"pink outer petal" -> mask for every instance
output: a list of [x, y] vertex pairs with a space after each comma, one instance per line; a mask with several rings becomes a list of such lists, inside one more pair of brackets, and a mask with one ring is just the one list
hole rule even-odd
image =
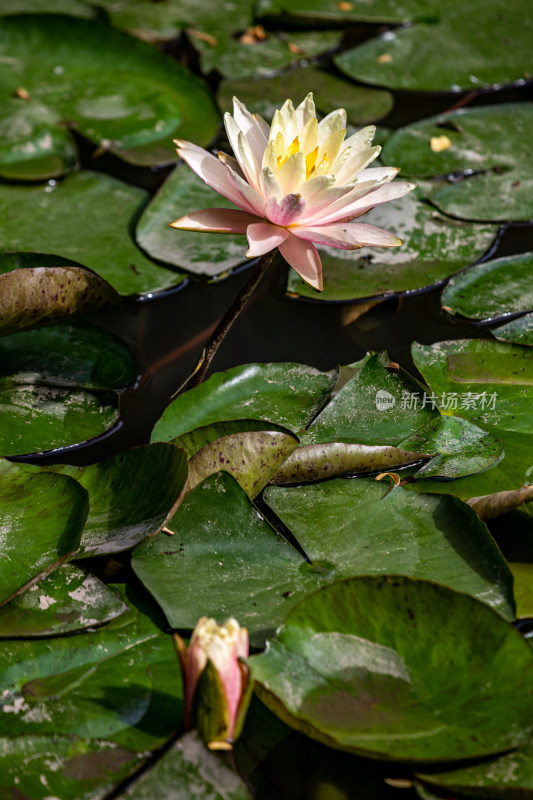
[[234, 209], [230, 209], [214, 208], [197, 211], [183, 217], [169, 224], [174, 228], [199, 232], [222, 233], [245, 234], [248, 226], [259, 220], [259, 218], [240, 210]]
[[278, 203], [276, 199], [272, 198], [266, 202], [265, 215], [275, 225], [286, 226], [295, 223], [304, 213], [306, 205], [305, 201], [300, 194], [288, 194]]
[[218, 159], [203, 149], [191, 143], [180, 140], [176, 140], [178, 154], [205, 183], [241, 208], [253, 213], [253, 209], [245, 206], [242, 195], [235, 187], [230, 179], [230, 174], [227, 167], [222, 164]]
[[288, 230], [271, 224], [265, 221], [259, 222], [256, 221], [248, 226], [247, 231], [247, 236], [249, 244], [249, 249], [246, 253], [246, 257], [253, 257], [260, 256], [270, 251], [279, 246], [288, 238], [289, 234]]
[[318, 252], [312, 243], [299, 238], [291, 234], [288, 237], [279, 247], [280, 252], [284, 259], [299, 273], [302, 278], [314, 288], [320, 291], [323, 289], [322, 268], [320, 257]]
[[363, 246], [377, 246], [392, 247], [401, 245], [403, 241], [393, 234], [373, 225], [347, 222], [321, 226], [302, 228], [292, 228], [294, 235], [306, 240], [342, 249], [357, 249]]
[[237, 204], [244, 210], [261, 217], [264, 217], [265, 200], [262, 195], [258, 192], [228, 166], [227, 165], [226, 170], [231, 184], [240, 197], [240, 201]]

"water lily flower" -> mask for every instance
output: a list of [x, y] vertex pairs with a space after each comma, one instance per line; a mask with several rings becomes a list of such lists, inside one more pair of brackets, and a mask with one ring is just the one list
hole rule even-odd
[[333, 111], [318, 123], [311, 92], [297, 108], [288, 100], [275, 113], [270, 127], [259, 115], [249, 113], [244, 104], [235, 97], [233, 115], [226, 113], [224, 119], [227, 135], [235, 157], [219, 152], [218, 158], [190, 142], [175, 140], [178, 154], [207, 184], [236, 205], [238, 209], [212, 208], [193, 212], [172, 223], [175, 228], [202, 232], [246, 234], [249, 246], [246, 256], [251, 258], [263, 255], [277, 247], [284, 258], [314, 289], [323, 290], [321, 259], [314, 243], [351, 250], [366, 246], [395, 247], [403, 242], [394, 234], [372, 225], [352, 221], [372, 208], [400, 197], [416, 187], [407, 181], [390, 183], [400, 169], [389, 167], [368, 167], [381, 151], [379, 146], [371, 146], [376, 127], [368, 126], [346, 139], [346, 113], [344, 109]]
[[248, 632], [232, 617], [220, 626], [213, 618], [201, 617], [194, 629], [188, 649], [179, 635], [174, 636], [180, 660], [184, 690], [185, 725], [187, 729], [195, 727], [211, 749], [231, 749], [233, 742], [240, 733], [250, 699], [251, 683], [248, 666], [242, 661], [249, 653]]

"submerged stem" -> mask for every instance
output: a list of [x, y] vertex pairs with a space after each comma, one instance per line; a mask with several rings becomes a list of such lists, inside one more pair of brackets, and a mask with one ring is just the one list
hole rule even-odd
[[276, 248], [262, 256], [251, 271], [247, 280], [217, 325], [203, 351], [190, 378], [184, 387], [188, 390], [198, 385], [203, 381], [211, 363], [219, 347], [237, 318], [244, 308], [271, 263], [276, 252]]

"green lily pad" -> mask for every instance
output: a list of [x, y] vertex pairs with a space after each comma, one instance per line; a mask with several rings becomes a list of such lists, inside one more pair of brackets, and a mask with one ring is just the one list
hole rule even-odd
[[430, 453], [440, 453], [416, 472], [416, 479], [434, 477], [457, 478], [468, 474], [481, 472], [495, 465], [503, 456], [503, 447], [497, 436], [484, 430], [461, 418], [442, 415], [405, 440], [401, 444], [404, 449], [413, 449]]
[[2, 536], [2, 558], [0, 562], [1, 586], [0, 604], [4, 604], [27, 587], [52, 571], [77, 551], [88, 511], [88, 497], [86, 492], [71, 479], [65, 476], [47, 474], [28, 474], [9, 461], [0, 460], [0, 512]]
[[274, 431], [287, 434], [291, 433], [281, 426], [277, 426], [265, 421], [249, 419], [243, 419], [241, 420], [233, 420], [226, 422], [215, 423], [194, 429], [194, 430], [184, 433], [172, 440], [172, 443], [185, 450], [189, 459], [203, 448], [224, 437], [245, 432]]
[[493, 335], [499, 340], [506, 341], [529, 346], [533, 346], [533, 313], [522, 315], [522, 317], [492, 329]]
[[212, 423], [247, 418], [272, 422], [297, 433], [312, 419], [328, 398], [337, 378], [337, 371], [321, 372], [309, 366], [293, 363], [274, 363], [270, 364], [252, 364], [235, 367], [226, 372], [216, 373], [203, 383], [193, 389], [178, 396], [166, 409], [152, 431], [151, 441], [169, 441], [187, 432]]
[[77, 480], [88, 491], [90, 502], [90, 511], [81, 541], [79, 557], [109, 554], [129, 549], [160, 529], [176, 507], [187, 478], [187, 460], [184, 452], [172, 444], [158, 443], [131, 449], [111, 456], [102, 462], [85, 467], [66, 467], [61, 469]]
[[520, 311], [528, 311], [533, 309], [533, 291], [531, 287], [531, 272], [533, 265], [533, 253], [526, 253], [502, 258], [476, 265], [451, 279], [441, 295], [441, 303], [446, 309], [472, 319], [482, 319], [495, 317]]
[[256, 0], [256, 12], [258, 16], [277, 21], [280, 17], [290, 20], [309, 20], [336, 23], [365, 21], [370, 22], [394, 22], [409, 21], [413, 16], [427, 11], [429, 5], [428, 0], [403, 0], [401, 5], [393, 4], [388, 0], [370, 0], [363, 5], [354, 2], [336, 3], [325, 3], [321, 0]]
[[168, 752], [163, 755], [152, 768], [129, 787], [122, 796], [130, 800], [151, 800], [155, 797], [172, 797], [172, 800], [188, 800], [193, 796], [213, 800], [247, 800], [251, 797], [240, 776], [216, 754], [208, 750], [195, 733], [191, 732], [181, 737]]
[[91, 19], [95, 17], [95, 12], [94, 8], [81, 0], [47, 0], [45, 7], [42, 0], [0, 0], [0, 16], [7, 16], [17, 14], [32, 14], [39, 13], [66, 14], [86, 19]]
[[[400, 199], [375, 208], [364, 215], [363, 222], [392, 231], [403, 239], [404, 244], [397, 248], [365, 248], [355, 251], [319, 247], [324, 273], [324, 291], [318, 294], [305, 283], [294, 270], [289, 273], [288, 291], [302, 296], [325, 301], [345, 301], [394, 292], [414, 291], [441, 281], [476, 260], [487, 250], [498, 229], [492, 225], [474, 225], [446, 217], [421, 200], [423, 190], [419, 188]], [[388, 163], [403, 165], [402, 156], [395, 156], [391, 161], [387, 152], [386, 159]]]
[[337, 31], [317, 30], [301, 32], [265, 31], [264, 36], [247, 44], [227, 31], [218, 32], [212, 28], [208, 32], [214, 35], [215, 43], [204, 38], [194, 37], [193, 42], [200, 55], [201, 63], [204, 74], [216, 69], [223, 77], [235, 80], [271, 77], [304, 60], [308, 61], [337, 47], [342, 35]]
[[[61, 174], [72, 165], [72, 150], [66, 150], [65, 129], [69, 125], [103, 148], [132, 163], [145, 166], [172, 162], [176, 158], [171, 141], [177, 136], [206, 145], [217, 131], [218, 116], [214, 102], [206, 86], [179, 64], [145, 43], [107, 26], [70, 16], [50, 15], [36, 16], [26, 15], [4, 18], [0, 35], [0, 54], [5, 65], [1, 84], [5, 98], [18, 91], [19, 104], [12, 101], [4, 112], [3, 126], [6, 131], [20, 124], [25, 126], [25, 145], [19, 132], [13, 149], [3, 154], [10, 177], [35, 178]], [[98, 71], [94, 69], [94, 51], [98, 51]], [[57, 173], [49, 172], [55, 160], [58, 164]], [[48, 135], [51, 129], [59, 129], [59, 136]], [[20, 103], [26, 104], [21, 114]], [[10, 119], [5, 112], [13, 112]]]
[[95, 576], [71, 565], [66, 565], [59, 568], [49, 576], [35, 584], [0, 609], [0, 636], [4, 638], [15, 637], [52, 636], [101, 625], [121, 615], [127, 610], [127, 606]]
[[357, 575], [398, 574], [435, 581], [475, 596], [509, 619], [514, 619], [512, 575], [498, 548], [475, 513], [454, 497], [418, 495], [396, 488], [387, 493], [383, 483], [365, 479], [344, 480], [338, 479], [317, 484], [291, 488], [269, 487], [265, 490], [264, 499], [295, 537], [313, 564], [328, 564], [337, 578]]
[[[8, 334], [46, 325], [53, 325], [66, 319], [71, 320], [90, 316], [99, 311], [115, 308], [120, 305], [120, 298], [113, 288], [105, 281], [94, 273], [84, 268], [60, 266], [54, 267], [41, 266], [35, 257], [34, 264], [39, 265], [29, 268], [11, 270], [0, 275], [0, 333]], [[0, 255], [0, 271], [2, 271], [6, 257]]]
[[132, 771], [141, 763], [142, 756], [108, 742], [95, 740], [89, 741], [69, 736], [0, 736], [0, 796], [6, 798], [21, 796], [38, 800], [46, 800], [51, 796], [67, 800], [101, 800]]
[[519, 0], [513, 9], [503, 9], [499, 0], [472, 0], [468, 3], [415, 3], [411, 14], [395, 12], [411, 23], [396, 30], [389, 31], [337, 56], [334, 61], [340, 69], [352, 78], [366, 83], [398, 90], [425, 91], [452, 91], [481, 89], [526, 81], [531, 72], [532, 62], [529, 44], [532, 31], [528, 10], [528, 0]]
[[519, 562], [509, 563], [514, 579], [514, 589], [517, 609], [516, 613], [517, 619], [522, 617], [529, 618], [533, 617], [533, 565]]
[[355, 85], [332, 73], [313, 67], [308, 67], [293, 70], [275, 78], [256, 81], [247, 81], [230, 79], [222, 82], [219, 88], [217, 98], [223, 111], [233, 111], [232, 97], [236, 96], [245, 104], [250, 111], [271, 119], [276, 109], [281, 107], [288, 97], [303, 99], [309, 92], [313, 92], [315, 104], [319, 111], [326, 114], [339, 108], [346, 108], [348, 121], [354, 125], [361, 125], [376, 121], [387, 115], [393, 109], [393, 96], [388, 92]]
[[162, 532], [135, 548], [131, 559], [134, 571], [162, 608], [172, 628], [193, 628], [201, 615], [223, 618], [233, 616], [248, 628], [253, 643], [262, 646], [268, 633], [272, 632], [282, 620], [287, 610], [299, 599], [319, 586], [325, 579], [321, 572], [310, 569], [301, 555], [270, 526], [229, 473], [220, 472], [209, 477], [187, 494], [168, 526], [176, 535], [170, 536]]
[[[107, 281], [121, 294], [152, 293], [178, 284], [184, 280], [184, 274], [158, 265], [143, 255], [131, 239], [130, 228], [148, 196], [144, 191], [102, 174], [86, 171], [71, 175], [55, 185], [25, 187], [10, 185], [0, 186], [0, 226], [3, 249], [13, 251], [43, 252], [71, 259], [92, 270]], [[96, 231], [88, 248], [87, 242], [87, 230]]]
[[107, 331], [88, 325], [79, 324], [50, 327], [4, 337], [0, 339], [2, 366], [0, 370], [0, 432], [0, 446], [6, 454], [14, 455], [68, 446], [92, 438], [110, 428], [118, 419], [118, 394], [106, 388], [117, 388], [132, 380], [137, 372], [136, 362], [127, 347]]
[[[533, 174], [528, 156], [529, 132], [533, 123], [533, 110], [529, 104], [517, 103], [460, 110], [414, 123], [394, 133], [386, 142], [382, 156], [387, 162], [400, 164], [406, 175], [441, 178], [449, 173], [465, 173], [462, 179], [443, 184], [442, 178], [424, 187], [433, 204], [443, 212], [462, 219], [498, 221], [515, 220], [530, 220], [533, 215]], [[450, 146], [435, 152], [431, 147], [431, 140], [445, 135]]]
[[531, 412], [531, 389], [533, 382], [533, 361], [529, 348], [507, 343], [487, 340], [456, 340], [426, 346], [414, 344], [413, 357], [416, 365], [439, 400], [439, 404], [446, 415], [465, 419], [498, 439], [504, 448], [504, 457], [489, 469], [476, 475], [472, 475], [449, 482], [424, 481], [423, 485], [409, 484], [416, 490], [452, 493], [464, 499], [518, 488], [530, 482], [531, 454], [533, 447], [533, 432]]
[[250, 658], [259, 697], [287, 723], [332, 746], [386, 759], [422, 762], [452, 761], [497, 753], [524, 744], [531, 735], [533, 653], [520, 634], [494, 611], [473, 598], [437, 584], [407, 578], [386, 576], [351, 578], [320, 589], [291, 610], [266, 653]]
[[275, 431], [244, 431], [223, 437], [205, 446], [194, 455], [189, 463], [188, 491], [200, 483], [208, 476], [222, 469], [232, 474], [246, 494], [252, 499], [258, 495], [271, 478], [277, 474], [280, 467], [297, 447], [299, 441], [292, 435]]
[[388, 445], [396, 445], [405, 438], [434, 420], [439, 414], [430, 402], [424, 402], [424, 393], [421, 385], [396, 364], [392, 364], [386, 353], [369, 354], [354, 366], [354, 375], [334, 396], [317, 416], [302, 436], [302, 444], [336, 442]]
[[185, 165], [174, 170], [165, 182], [155, 197], [145, 209], [138, 223], [136, 231], [136, 241], [151, 257], [198, 274], [217, 275], [230, 269], [246, 261], [246, 237], [239, 235], [209, 234], [178, 230], [170, 227], [170, 223], [192, 211], [207, 208], [235, 208], [234, 204], [210, 188], [190, 169]]
[[502, 756], [496, 759], [460, 769], [432, 772], [425, 772], [418, 774], [419, 779], [433, 788], [471, 797], [488, 798], [492, 800], [506, 800], [513, 797], [526, 799], [533, 796], [533, 746], [528, 744], [513, 752]]
[[180, 724], [182, 706], [180, 672], [171, 637], [160, 632], [159, 623], [140, 610], [135, 608], [97, 631], [80, 633], [73, 636], [26, 640], [4, 640], [0, 660], [2, 664], [1, 686], [3, 707], [1, 735], [40, 734], [55, 734], [94, 739], [109, 739], [133, 752], [155, 747], [164, 742]]

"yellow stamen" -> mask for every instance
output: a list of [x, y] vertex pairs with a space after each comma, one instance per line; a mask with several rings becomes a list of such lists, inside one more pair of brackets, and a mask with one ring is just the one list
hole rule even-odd
[[306, 155], [306, 178], [307, 180], [315, 170], [316, 166], [316, 160], [318, 153], [318, 144], [311, 152]]

